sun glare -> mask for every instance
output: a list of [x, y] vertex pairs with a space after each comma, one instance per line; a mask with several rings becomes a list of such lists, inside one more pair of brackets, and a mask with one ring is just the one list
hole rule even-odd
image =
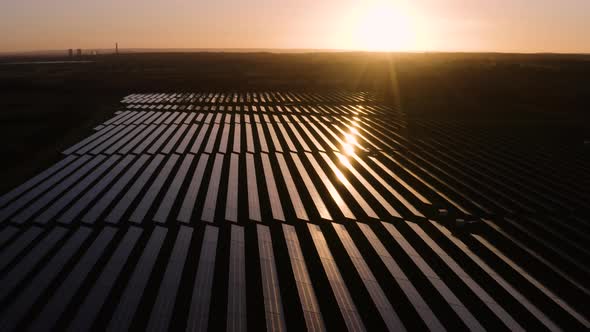
[[354, 48], [370, 51], [401, 51], [414, 49], [416, 46], [416, 31], [411, 13], [401, 4], [393, 0], [369, 2], [355, 14], [355, 22], [351, 24], [354, 30], [352, 34], [354, 40], [352, 42]]

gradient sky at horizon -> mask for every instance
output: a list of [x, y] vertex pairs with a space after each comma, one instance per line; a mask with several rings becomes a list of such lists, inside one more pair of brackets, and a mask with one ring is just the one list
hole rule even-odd
[[54, 50], [71, 48], [98, 49], [111, 48], [116, 41], [124, 48], [218, 48], [329, 49], [411, 51], [474, 51], [590, 53], [590, 0], [584, 0], [394, 0], [241, 0], [221, 0], [205, 2], [186, 0], [107, 0], [95, 1], [55, 0], [51, 1], [31, 0], [4, 0], [0, 5], [0, 52], [40, 50]]

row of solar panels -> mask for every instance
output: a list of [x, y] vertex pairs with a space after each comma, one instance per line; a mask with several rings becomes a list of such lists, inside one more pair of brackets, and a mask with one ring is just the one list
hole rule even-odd
[[[578, 214], [588, 216], [590, 212], [587, 202], [590, 201], [590, 180], [587, 175], [590, 170], [584, 160], [580, 159], [580, 151], [562, 147], [557, 151], [542, 144], [524, 143], [519, 135], [490, 133], [490, 130], [468, 129], [460, 125], [450, 126], [439, 121], [416, 121], [412, 126], [425, 128], [433, 133], [428, 139], [418, 139], [406, 145], [409, 150], [414, 150], [415, 160], [425, 166], [432, 165], [432, 169], [441, 178], [457, 186], [457, 192], [461, 192], [473, 202], [478, 202], [479, 208], [485, 211], [504, 211], [508, 213], [522, 212], [531, 213], [543, 212], [558, 215]], [[564, 153], [562, 158], [555, 153]]]
[[363, 105], [354, 104], [346, 105], [322, 105], [318, 104], [310, 105], [277, 105], [273, 106], [255, 105], [198, 105], [152, 104], [128, 104], [125, 109], [132, 110], [178, 111], [216, 112], [237, 112], [259, 114], [269, 113], [286, 114], [292, 113], [295, 114], [352, 115], [373, 115], [377, 114], [382, 115], [392, 111], [388, 108], [383, 106]]
[[[155, 142], [149, 150], [153, 153], [160, 151], [173, 151], [174, 144], [178, 144], [175, 152], [180, 153], [187, 150], [195, 152], [204, 148], [209, 152], [213, 151], [218, 138], [221, 152], [231, 149], [226, 145], [233, 145], [233, 152], [334, 151], [345, 153], [352, 152], [388, 151], [405, 167], [411, 168], [414, 172], [427, 174], [426, 186], [436, 186], [438, 191], [445, 192], [445, 199], [465, 214], [488, 214], [494, 211], [513, 213], [520, 211], [531, 213], [539, 211], [557, 213], [564, 209], [568, 211], [587, 211], [588, 192], [583, 183], [587, 169], [569, 169], [566, 174], [557, 170], [540, 178], [528, 171], [537, 164], [552, 168], [554, 163], [540, 152], [530, 153], [525, 160], [519, 152], [510, 151], [506, 146], [518, 146], [518, 142], [502, 140], [497, 144], [487, 141], [472, 149], [473, 143], [481, 140], [474, 134], [459, 137], [459, 128], [454, 136], [448, 133], [438, 132], [435, 125], [411, 124], [415, 128], [419, 126], [436, 132], [435, 139], [421, 139], [417, 136], [403, 135], [408, 123], [400, 119], [364, 118], [340, 116], [254, 116], [206, 113], [182, 117], [180, 112], [168, 113], [160, 123], [180, 122], [179, 118], [185, 119], [181, 125], [176, 124], [166, 127], [141, 119], [146, 116], [138, 112], [128, 120], [114, 123], [70, 149], [66, 153], [104, 150], [117, 139], [123, 138], [111, 151], [133, 151], [137, 153], [145, 152], [148, 144]], [[136, 123], [147, 127], [129, 128], [122, 125], [114, 128], [115, 123]], [[193, 148], [189, 148], [187, 140], [194, 140]], [[465, 208], [460, 204], [455, 200], [468, 202]], [[172, 137], [166, 146], [162, 147], [167, 137]], [[194, 121], [202, 125], [195, 125], [187, 126]], [[142, 134], [131, 140], [140, 130]], [[101, 143], [98, 147], [88, 142]], [[186, 135], [180, 142], [180, 135]], [[486, 133], [476, 133], [482, 137]], [[206, 141], [204, 135], [210, 135]]]
[[[364, 127], [372, 133], [382, 133], [387, 138], [395, 138], [391, 144], [384, 143], [382, 147], [390, 150], [406, 147], [415, 151], [426, 151], [432, 153], [426, 154], [419, 153], [417, 161], [421, 166], [425, 158], [434, 166], [432, 170], [427, 167], [429, 173], [439, 179], [445, 179], [441, 185], [452, 192], [463, 192], [469, 202], [473, 202], [472, 210], [488, 213], [493, 210], [511, 213], [524, 211], [528, 213], [539, 211], [561, 214], [563, 209], [567, 212], [581, 211], [586, 215], [589, 211], [586, 202], [590, 200], [590, 193], [587, 189], [590, 185], [587, 175], [590, 170], [577, 151], [573, 151], [567, 146], [561, 147], [560, 151], [572, 152], [563, 158], [556, 158], [554, 149], [545, 148], [542, 144], [524, 144], [526, 151], [518, 150], [522, 144], [522, 135], [491, 134], [488, 130], [470, 129], [452, 121], [420, 120], [412, 120], [410, 124], [396, 113], [384, 108], [367, 106], [363, 109], [356, 106], [351, 113], [355, 115], [367, 115], [367, 111], [359, 113], [358, 110], [382, 110], [377, 114], [386, 116], [376, 119], [379, 123], [364, 123]], [[310, 117], [293, 118], [285, 117], [281, 121], [274, 115], [260, 118], [254, 113], [253, 122], [304, 121]], [[332, 114], [331, 107], [327, 106], [320, 109], [309, 108], [314, 112], [320, 112], [327, 115], [321, 116], [321, 121], [329, 122]], [[432, 132], [430, 139], [426, 139], [421, 135], [400, 133], [404, 127], [410, 127], [415, 132]], [[356, 126], [357, 117], [345, 119]], [[251, 119], [245, 115], [244, 122], [248, 123]], [[492, 180], [493, 186], [488, 185], [487, 180]], [[236, 116], [235, 121], [239, 122], [242, 118]], [[466, 164], [471, 167], [463, 169]]]
[[[550, 136], [542, 140], [537, 136], [530, 138], [516, 130], [503, 130], [498, 133], [488, 128], [481, 129], [475, 126], [464, 125], [450, 121], [422, 120], [416, 120], [413, 124], [433, 132], [432, 137], [428, 140], [429, 148], [443, 149], [446, 143], [453, 144], [454, 149], [448, 149], [456, 159], [462, 162], [468, 162], [472, 159], [487, 159], [490, 166], [497, 167], [503, 167], [502, 172], [508, 167], [513, 169], [502, 173], [498, 172], [498, 176], [519, 176], [523, 178], [530, 177], [531, 184], [538, 185], [547, 192], [575, 190], [570, 197], [574, 199], [583, 195], [589, 198], [590, 179], [587, 175], [590, 170], [585, 154], [575, 145], [567, 144], [560, 144], [557, 149]], [[542, 187], [548, 183], [551, 187]]]
[[185, 121], [158, 121], [136, 124], [110, 124], [97, 129], [99, 131], [64, 151], [64, 154], [82, 154], [86, 153], [97, 154], [103, 152], [110, 154], [140, 153], [147, 150], [151, 154], [160, 150], [165, 142], [163, 153], [167, 154], [171, 152], [184, 153], [188, 150], [195, 154], [205, 144], [205, 149], [209, 154], [216, 148], [221, 152], [225, 153], [231, 143], [234, 152], [249, 152], [290, 151], [294, 152], [333, 151], [351, 152], [355, 150], [363, 152], [380, 151], [384, 148], [393, 148], [394, 140], [382, 133], [378, 134], [374, 133], [372, 124], [379, 125], [379, 120], [357, 121], [346, 117], [336, 118], [329, 122], [316, 118], [299, 117], [296, 121], [285, 122], [281, 119], [277, 122], [241, 122], [239, 118], [233, 120], [227, 115], [225, 122], [220, 122], [222, 117], [217, 117], [213, 123], [211, 117], [197, 116], [192, 124], [190, 115]]
[[[260, 116], [256, 114], [252, 115], [213, 113], [206, 113], [160, 112], [152, 111], [146, 112], [126, 111], [98, 126], [94, 130], [102, 131], [87, 138], [66, 151], [66, 154], [86, 144], [117, 126], [121, 129], [125, 126], [138, 125], [142, 128], [149, 124], [151, 129], [156, 125], [168, 125], [173, 124], [177, 126], [182, 124], [187, 125], [193, 123], [218, 124], [234, 124], [239, 127], [244, 123], [246, 133], [252, 130], [252, 126], [265, 123], [273, 139], [277, 141], [274, 127], [269, 123], [274, 123], [284, 136], [286, 141], [290, 142], [290, 136], [296, 135], [299, 140], [301, 135], [295, 127], [302, 127], [298, 130], [303, 130], [310, 141], [315, 144], [317, 141], [313, 135], [317, 134], [326, 141], [325, 136], [316, 126], [317, 125], [324, 128], [329, 136], [333, 137], [337, 142], [342, 143], [342, 139], [346, 139], [350, 136], [357, 136], [364, 137], [356, 127], [363, 128], [371, 128], [371, 124], [366, 122], [361, 126], [356, 116], [350, 117], [337, 117], [298, 115], [276, 115], [270, 116], [266, 114]], [[293, 133], [289, 135], [282, 127], [288, 125]], [[372, 132], [364, 135], [376, 137]], [[367, 140], [370, 145], [377, 146]], [[332, 130], [336, 130], [337, 136]], [[260, 140], [266, 140], [263, 136]], [[314, 133], [312, 135], [310, 128]], [[330, 129], [333, 125], [335, 128]]]
[[436, 222], [421, 225], [401, 221], [394, 223], [363, 224], [283, 225], [230, 225], [220, 228], [208, 225], [196, 228], [182, 226], [176, 230], [157, 226], [151, 229], [132, 227], [122, 229], [111, 227], [98, 228], [30, 227], [22, 231], [11, 225], [0, 230], [1, 309], [0, 330], [51, 330], [85, 331], [92, 327], [122, 332], [130, 328], [153, 331], [167, 329], [201, 331], [206, 329], [239, 331], [244, 329], [283, 331], [287, 329], [320, 331], [326, 329], [360, 331], [367, 329], [398, 331], [419, 329], [442, 330], [581, 330], [590, 328], [587, 305], [583, 302], [572, 302], [573, 298], [588, 300], [588, 291], [565, 284], [557, 288], [545, 286], [538, 278], [547, 279], [547, 275], [534, 275], [511, 257], [513, 253], [503, 247], [502, 239], [494, 235], [471, 235], [460, 239]]
[[[207, 115], [205, 121], [211, 122], [211, 116], [216, 116], [215, 122], [221, 122], [221, 117], [225, 117], [223, 122], [232, 122], [231, 118], [235, 117], [234, 122], [241, 122], [242, 118], [247, 122], [271, 122], [271, 118], [276, 122], [302, 122], [320, 118], [324, 121], [331, 122], [330, 116], [334, 115], [351, 116], [355, 117], [360, 116], [382, 115], [392, 111], [388, 108], [380, 106], [346, 105], [335, 106], [331, 105], [299, 106], [244, 106], [240, 105], [234, 106], [198, 106], [194, 107], [188, 106], [164, 105], [160, 104], [151, 106], [143, 105], [128, 106], [128, 108], [149, 109], [149, 112], [133, 111], [119, 111], [116, 116], [106, 121], [103, 125], [110, 124], [168, 123], [173, 122], [178, 123], [183, 122], [190, 123], [196, 115], [197, 121], [201, 121], [204, 117], [203, 113]], [[182, 113], [183, 112], [198, 112], [202, 114]], [[234, 114], [223, 114], [226, 112]]]
[[122, 99], [122, 103], [172, 103], [176, 104], [197, 103], [259, 103], [263, 104], [268, 103], [324, 103], [337, 102], [354, 103], [373, 102], [378, 99], [372, 94], [367, 92], [353, 92], [336, 91], [329, 93], [293, 92], [235, 92], [231, 93], [217, 92], [185, 93], [138, 93], [129, 95]]
[[[110, 125], [65, 152], [82, 154], [80, 159], [68, 158], [1, 198], [0, 216], [5, 220], [12, 216], [14, 221], [23, 222], [45, 209], [53, 211], [40, 221], [46, 222], [61, 212], [98, 180], [102, 188], [93, 190], [91, 198], [73, 210], [79, 213], [103, 193], [112, 200], [122, 195], [138, 176], [135, 196], [148, 189], [153, 177], [158, 189], [165, 193], [167, 184], [178, 186], [168, 189], [175, 192], [187, 186], [190, 178], [214, 176], [211, 206], [217, 206], [217, 194], [231, 188], [250, 188], [231, 178], [248, 176], [249, 182], [261, 188], [261, 197], [276, 197], [274, 219], [285, 220], [285, 214], [279, 206], [294, 207], [297, 218], [307, 220], [309, 212], [297, 207], [310, 196], [313, 207], [315, 198], [343, 203], [331, 213], [356, 220], [355, 215], [376, 218], [402, 217], [411, 218], [429, 215], [432, 205], [442, 208], [450, 208], [467, 215], [483, 215], [497, 211], [515, 212], [517, 208], [532, 214], [539, 210], [558, 214], [564, 207], [572, 211], [576, 203], [584, 209], [586, 203], [564, 196], [566, 189], [551, 195], [519, 181], [507, 181], [496, 174], [492, 177], [481, 170], [493, 172], [503, 171], [498, 164], [491, 168], [483, 162], [477, 168], [466, 163], [458, 163], [458, 158], [440, 153], [436, 148], [400, 153], [386, 148], [396, 142], [372, 134], [375, 130], [363, 130], [364, 136], [349, 124], [344, 128], [356, 133], [354, 141], [342, 140], [348, 134], [336, 126], [337, 131], [331, 130], [323, 123], [311, 127], [317, 136], [304, 129], [314, 122], [277, 123], [285, 143], [281, 143], [271, 123], [256, 123], [257, 130], [249, 123], [220, 123], [222, 117], [215, 117], [214, 124], [154, 126]], [[158, 153], [167, 155], [173, 153], [207, 153], [196, 159], [192, 156], [150, 157]], [[388, 153], [382, 152], [376, 155], [365, 155], [366, 146], [374, 146], [377, 152], [383, 146]], [[322, 203], [316, 209], [322, 218], [333, 219]], [[229, 153], [230, 143], [234, 153], [229, 156], [219, 155], [210, 158], [211, 153]], [[244, 145], [240, 134], [242, 125], [246, 127]], [[198, 178], [190, 181], [191, 186], [201, 184], [202, 179]], [[361, 151], [348, 155], [347, 143], [349, 148]], [[272, 152], [269, 154], [242, 154], [246, 152]], [[150, 155], [118, 157], [129, 153]], [[360, 213], [351, 213], [351, 209], [360, 206]], [[117, 188], [114, 192], [106, 190], [112, 184]], [[260, 220], [253, 213], [249, 213], [251, 220]], [[59, 195], [72, 192], [57, 202]], [[208, 195], [196, 189], [194, 195]], [[190, 212], [182, 221], [192, 220]], [[131, 206], [134, 198], [133, 194], [126, 206]], [[292, 152], [283, 154], [283, 146]], [[279, 177], [279, 186], [275, 184], [274, 177]], [[70, 223], [76, 215], [65, 218]], [[370, 205], [384, 208], [381, 212]], [[344, 191], [344, 201], [338, 193]], [[422, 142], [425, 147], [435, 144]], [[299, 124], [303, 136], [296, 128]], [[96, 221], [101, 211], [91, 221]], [[158, 221], [166, 222], [166, 217]]]
[[[290, 222], [332, 220], [368, 220], [372, 218], [395, 222], [400, 216], [413, 219], [428, 213], [431, 202], [438, 198], [433, 192], [418, 190], [399, 180], [399, 175], [380, 167], [388, 158], [372, 158], [348, 166], [361, 168], [368, 166], [374, 176], [369, 181], [357, 172], [351, 172], [352, 177], [340, 183], [332, 165], [325, 166], [326, 172], [318, 165], [325, 158], [336, 162], [335, 155], [320, 154], [320, 159], [308, 153], [300, 157], [296, 154], [246, 154], [245, 158], [233, 153], [228, 155], [215, 155], [201, 154], [198, 159], [189, 153], [184, 158], [174, 155], [166, 159], [163, 155], [149, 156], [75, 157], [71, 156], [1, 198], [1, 215], [3, 222], [9, 219], [19, 224], [31, 220], [38, 223], [59, 222], [69, 224], [80, 220], [89, 224], [104, 220], [114, 224], [126, 219], [138, 224], [153, 220], [160, 223], [172, 222], [225, 221], [251, 220], [260, 221], [280, 220]], [[590, 271], [584, 262], [590, 260], [588, 247], [590, 225], [585, 218], [574, 216], [541, 215], [507, 218], [497, 221], [502, 228], [492, 228], [502, 234], [512, 243], [529, 253], [538, 252], [539, 258], [561, 276], [574, 280], [588, 280]], [[379, 186], [353, 186], [350, 181], [368, 182], [379, 181]], [[375, 170], [390, 175], [385, 180]], [[241, 175], [239, 169], [245, 169], [245, 174]], [[439, 205], [446, 203], [439, 199]]]
[[316, 154], [277, 153], [247, 154], [232, 153], [169, 155], [95, 155], [69, 156], [37, 176], [0, 198], [0, 221], [9, 220], [21, 224], [31, 220], [42, 224], [56, 220], [67, 223], [82, 221], [92, 223], [102, 219], [115, 224], [127, 219], [140, 224], [152, 210], [157, 208], [151, 220], [162, 223], [170, 220], [190, 223], [199, 220], [210, 222], [225, 220], [235, 222], [242, 220], [262, 221], [266, 211], [270, 211], [269, 220], [309, 220], [317, 216], [321, 219], [332, 220], [343, 218], [355, 220], [368, 218], [386, 220], [393, 218], [423, 218], [431, 209], [432, 204], [428, 197], [437, 197], [431, 192], [422, 194], [396, 175], [387, 165], [394, 159], [384, 154], [364, 159], [355, 154], [347, 157], [341, 154], [320, 152]]

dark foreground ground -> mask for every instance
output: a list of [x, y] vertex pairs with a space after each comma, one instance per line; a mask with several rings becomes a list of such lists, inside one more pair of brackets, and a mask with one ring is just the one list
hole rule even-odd
[[[0, 64], [0, 145], [3, 161], [0, 167], [0, 192], [4, 192], [57, 160], [60, 151], [88, 134], [93, 126], [110, 116], [121, 98], [128, 94], [141, 92], [218, 91], [309, 91], [352, 90], [375, 91], [388, 97], [389, 104], [404, 111], [410, 118], [438, 119], [474, 128], [485, 127], [501, 135], [505, 133], [522, 135], [532, 142], [554, 145], [557, 150], [562, 146], [581, 148], [585, 139], [589, 140], [590, 78], [590, 56], [578, 55], [434, 54], [385, 55], [358, 53], [294, 54], [204, 54], [136, 54], [87, 58], [94, 63], [12, 65]], [[23, 62], [30, 60], [63, 60], [58, 58], [40, 59], [0, 58], [0, 63]]]

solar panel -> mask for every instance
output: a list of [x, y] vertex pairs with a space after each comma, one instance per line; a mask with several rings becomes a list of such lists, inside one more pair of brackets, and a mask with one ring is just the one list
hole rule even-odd
[[157, 331], [168, 330], [173, 311], [173, 305], [179, 289], [179, 285], [187, 256], [188, 251], [192, 237], [193, 230], [185, 226], [180, 226], [176, 240], [168, 261], [152, 311], [154, 314], [150, 315], [146, 331]]
[[[362, 196], [357, 190], [349, 181], [346, 177], [328, 156], [328, 155], [324, 153], [320, 153], [320, 155], [326, 163], [331, 169], [338, 179], [351, 194], [367, 215], [372, 218], [378, 218], [378, 216], [371, 206]], [[372, 192], [375, 192], [374, 188]]]
[[[258, 123], [256, 125], [261, 152], [265, 152], [267, 153], [269, 152], [267, 143], [262, 125]], [[254, 152], [254, 148], [252, 146], [252, 152]]]
[[348, 289], [337, 266], [332, 254], [318, 225], [308, 224], [308, 228], [314, 244], [321, 261], [324, 271], [326, 274], [341, 313], [343, 317], [348, 330], [355, 331], [364, 331], [365, 327], [358, 311], [352, 299]]
[[[115, 134], [102, 142], [97, 146], [88, 152], [93, 155], [98, 155], [104, 151], [108, 154], [113, 152], [107, 150], [110, 146], [114, 144], [118, 144], [118, 142], [125, 142], [126, 140], [124, 137], [130, 138], [127, 133], [133, 132], [137, 127], [133, 125], [128, 126], [124, 126], [119, 132], [118, 130]], [[78, 153], [87, 153], [85, 152], [79, 151]], [[87, 148], [85, 146], [84, 150]]]
[[158, 125], [155, 129], [147, 138], [143, 139], [139, 145], [137, 145], [133, 151], [134, 154], [142, 154], [147, 148], [156, 138], [160, 137], [160, 135], [166, 128], [166, 127], [162, 125]]
[[[18, 283], [23, 280], [55, 245], [60, 240], [66, 235], [66, 229], [61, 227], [56, 227], [46, 236], [42, 240], [35, 244], [33, 248], [21, 259], [17, 261], [15, 265], [5, 274], [0, 279], [0, 301], [5, 301], [7, 296], [14, 290]], [[30, 242], [28, 238], [21, 239], [22, 237], [18, 241], [25, 240], [18, 245], [28, 245]], [[3, 267], [4, 263], [9, 261], [5, 255], [2, 255], [1, 260]], [[18, 248], [6, 248], [14, 250], [12, 252], [19, 252]], [[38, 228], [31, 228], [31, 230], [40, 231]]]
[[281, 135], [286, 142], [288, 147], [290, 151], [295, 152], [297, 151], [297, 149], [291, 139], [283, 124], [279, 122], [277, 125], [280, 131]]
[[383, 290], [379, 284], [350, 236], [344, 227], [344, 226], [337, 224], [332, 224], [355, 268], [366, 288], [372, 300], [384, 321], [386, 326], [389, 331], [405, 331], [406, 329], [396, 312], [387, 298]]
[[272, 143], [273, 141], [274, 149], [279, 152], [283, 152], [283, 150], [281, 144], [275, 131], [272, 123], [268, 122], [267, 124], [266, 122], [266, 126], [270, 132]]
[[196, 276], [195, 278], [191, 302], [187, 322], [187, 331], [206, 331], [208, 326], [211, 297], [216, 258], [216, 254], [218, 237], [218, 230], [216, 227], [207, 225], [205, 231], [202, 243]]
[[118, 223], [126, 211], [139, 194], [142, 189], [146, 184], [153, 174], [158, 166], [163, 161], [164, 157], [163, 155], [156, 155], [144, 170], [142, 174], [137, 178], [133, 184], [125, 193], [111, 211], [108, 215], [105, 220], [112, 223]]
[[277, 274], [270, 231], [268, 227], [259, 224], [257, 225], [258, 245], [259, 252], [263, 294], [265, 307], [265, 314], [267, 330], [282, 331], [286, 331], [286, 324], [284, 318], [283, 306], [280, 293], [279, 282]]
[[176, 144], [180, 138], [184, 133], [188, 127], [186, 124], [182, 124], [177, 131], [171, 138], [161, 151], [161, 153], [166, 154], [170, 154]]
[[[234, 125], [234, 129], [233, 138], [234, 138], [233, 145], [233, 152], [238, 153], [242, 152], [241, 151], [241, 127], [239, 123], [237, 123]], [[250, 130], [250, 134], [251, 136], [251, 132]]]
[[431, 284], [448, 303], [453, 304], [451, 307], [466, 326], [472, 330], [482, 330], [483, 328], [480, 323], [456, 296], [452, 290], [450, 290], [446, 284], [405, 238], [391, 224], [383, 223], [383, 224], [392, 237], [402, 248], [431, 283]]
[[17, 326], [25, 317], [28, 311], [33, 305], [39, 297], [62, 270], [64, 266], [76, 253], [82, 244], [90, 234], [91, 230], [85, 227], [81, 227], [69, 238], [61, 249], [51, 258], [40, 272], [33, 277], [27, 284], [24, 290], [10, 300], [10, 304], [0, 317], [0, 329], [7, 331], [13, 331]]
[[[142, 199], [130, 217], [129, 220], [136, 223], [141, 223], [145, 218], [146, 214], [164, 185], [173, 168], [176, 164], [179, 158], [178, 156], [173, 154], [168, 159], [163, 167], [156, 176], [152, 184], [144, 195]], [[164, 215], [157, 215], [158, 220], [162, 221]], [[173, 203], [164, 201], [164, 204], [170, 205]], [[172, 197], [169, 196], [164, 198], [170, 199]], [[188, 167], [186, 164], [185, 169]], [[186, 158], [192, 158], [191, 156]]]
[[213, 149], [217, 136], [217, 134], [219, 130], [219, 124], [217, 123], [215, 124], [214, 124], [211, 131], [209, 135], [209, 139], [205, 148], [204, 152], [206, 153], [210, 153], [214, 150]]
[[275, 155], [278, 161], [279, 165], [282, 175], [282, 177], [285, 182], [290, 198], [291, 202], [293, 205], [297, 218], [303, 220], [309, 220], [308, 216], [303, 203], [300, 197], [295, 184], [285, 160], [282, 154], [276, 153]]
[[0, 233], [0, 247], [2, 247], [10, 241], [19, 230], [18, 228], [9, 225], [1, 230]]
[[338, 206], [345, 217], [351, 219], [356, 219], [354, 215], [348, 206], [344, 201], [338, 192], [335, 187], [324, 172], [312, 154], [306, 153], [307, 158], [330, 194], [333, 200]]
[[[348, 158], [341, 154], [337, 152], [335, 153], [339, 160], [341, 165], [345, 166], [348, 171], [356, 177], [356, 178], [370, 193], [387, 211], [391, 215], [395, 217], [401, 218], [401, 215], [389, 203], [379, 192], [376, 188], [372, 185], [353, 167]], [[353, 192], [353, 196], [358, 199], [357, 194], [356, 196]], [[370, 217], [369, 211], [365, 210]], [[348, 190], [352, 189], [347, 186]], [[361, 200], [358, 202], [362, 204]]]
[[118, 153], [122, 154], [124, 155], [129, 153], [132, 149], [145, 140], [145, 137], [155, 130], [157, 127], [154, 125], [150, 125], [148, 126], [143, 128], [143, 130], [136, 136], [120, 149], [119, 149]]
[[236, 222], [238, 217], [238, 185], [239, 155], [234, 153], [231, 154], [229, 173], [227, 195], [225, 216], [226, 220]]
[[144, 125], [139, 125], [129, 132], [125, 134], [125, 136], [117, 138], [116, 142], [115, 142], [106, 149], [106, 150], [102, 153], [110, 155], [114, 153], [122, 147], [128, 142], [130, 141], [137, 135], [141, 132], [145, 130], [146, 126]]
[[217, 203], [217, 199], [219, 187], [221, 179], [221, 175], [224, 156], [223, 154], [217, 153], [214, 161], [213, 170], [210, 176], [210, 180], [205, 201], [204, 203], [203, 212], [201, 216], [201, 220], [209, 222], [213, 222]]
[[[9, 205], [0, 210], [0, 221], [4, 221], [9, 217], [29, 203], [44, 192], [56, 185], [60, 181], [86, 162], [92, 158], [89, 156], [82, 156], [58, 171], [38, 184], [27, 185], [26, 187], [32, 187], [32, 188]], [[22, 192], [30, 188], [23, 188]], [[17, 190], [21, 192], [21, 189]]]
[[92, 172], [82, 179], [67, 192], [54, 202], [41, 214], [35, 218], [35, 222], [46, 223], [52, 219], [71, 202], [80, 197], [81, 193], [100, 177], [116, 162], [121, 158], [118, 156], [112, 156], [101, 164]]
[[107, 328], [108, 331], [128, 331], [136, 311], [140, 301], [141, 295], [144, 292], [167, 233], [167, 229], [162, 227], [156, 226], [153, 230], [128, 283], [120, 299]]
[[232, 126], [231, 125], [231, 124], [226, 123], [223, 125], [223, 129], [220, 142], [219, 147], [218, 149], [220, 153], [224, 153], [227, 151], [227, 147], [228, 143], [230, 130]]
[[226, 326], [228, 331], [245, 331], [247, 327], [246, 276], [245, 242], [244, 235], [244, 228], [233, 224], [231, 227], [230, 250], [228, 290], [227, 313], [227, 321]]
[[200, 157], [196, 168], [191, 179], [189, 186], [178, 215], [177, 220], [187, 223], [190, 221], [196, 200], [200, 187], [205, 169], [210, 155], [204, 154], [203, 153]]
[[567, 312], [584, 326], [590, 329], [590, 322], [583, 316], [561, 299], [559, 295], [554, 293], [539, 282], [532, 276], [512, 260], [503, 254], [501, 250], [500, 250], [480, 235], [474, 234], [473, 237], [480, 243], [491, 251], [520, 275], [536, 287], [565, 311]]
[[433, 331], [440, 331], [445, 329], [432, 310], [417, 290], [411, 281], [412, 280], [401, 268], [384, 246], [381, 241], [367, 224], [357, 223], [358, 226], [361, 230], [388, 270], [394, 278], [408, 299], [429, 329]]
[[[111, 125], [101, 128], [95, 133], [85, 139], [65, 150], [61, 153], [68, 155], [73, 153], [84, 146], [100, 138], [101, 137], [106, 137], [103, 139], [106, 139], [111, 136], [104, 136], [109, 134], [113, 129], [118, 127], [112, 125]], [[116, 133], [116, 131], [111, 134], [111, 135]]]
[[96, 239], [92, 243], [65, 280], [61, 284], [33, 322], [31, 328], [34, 330], [50, 329], [54, 327], [57, 321], [63, 313], [67, 305], [71, 300], [98, 260], [107, 246], [113, 238], [116, 232], [115, 228], [106, 227], [100, 233]]
[[76, 183], [81, 178], [106, 158], [105, 156], [99, 155], [90, 160], [79, 169], [68, 176], [61, 182], [52, 187], [52, 189], [47, 192], [30, 204], [29, 204], [27, 208], [12, 218], [12, 220], [18, 223], [23, 223], [46, 206], [59, 195], [63, 193], [69, 187]]
[[267, 190], [273, 218], [277, 220], [285, 221], [285, 218], [281, 204], [280, 197], [276, 184], [275, 180], [271, 166], [270, 160], [267, 154], [261, 154], [262, 163]]
[[157, 139], [151, 147], [147, 151], [147, 153], [152, 154], [153, 154], [157, 153], [160, 148], [172, 134], [177, 129], [177, 125], [172, 124], [174, 125], [169, 126], [161, 135], [159, 135]]
[[209, 128], [209, 124], [205, 124], [200, 127], [199, 132], [190, 150], [191, 153], [197, 153], [200, 149], [202, 143], [207, 132]]
[[306, 169], [303, 165], [298, 155], [294, 153], [291, 153], [291, 156], [296, 167], [299, 172], [301, 178], [304, 183], [307, 190], [315, 206], [321, 217], [321, 218], [331, 220], [332, 218], [326, 206], [325, 205], [321, 196], [317, 190]]
[[325, 331], [324, 320], [320, 310], [316, 295], [305, 261], [294, 226], [283, 224], [283, 231], [289, 254], [292, 270], [295, 278], [297, 290], [305, 318], [306, 326], [309, 331]]
[[185, 156], [180, 167], [177, 172], [174, 176], [174, 178], [161, 202], [159, 207], [153, 219], [153, 220], [157, 222], [164, 223], [167, 218], [179, 192], [180, 188], [182, 184], [185, 179], [193, 160], [193, 156], [189, 154]]
[[81, 305], [76, 308], [76, 312], [73, 320], [68, 326], [67, 331], [85, 331], [89, 330], [96, 319], [102, 306], [103, 306], [110, 291], [114, 286], [117, 279], [142, 233], [141, 229], [135, 227], [131, 227], [126, 231], [122, 240], [112, 256], [107, 263], [106, 267]]
[[58, 162], [50, 167], [14, 189], [0, 197], [0, 207], [4, 206], [9, 202], [16, 198], [40, 183], [75, 160], [77, 158], [73, 156], [67, 156], [67, 157]]
[[459, 276], [465, 284], [474, 294], [480, 298], [484, 304], [511, 330], [525, 330], [522, 326], [516, 322], [514, 318], [507, 312], [474, 280], [461, 268], [457, 262], [444, 251], [420, 228], [414, 224], [410, 224], [410, 226], [431, 249], [436, 252], [439, 256], [452, 271]]

